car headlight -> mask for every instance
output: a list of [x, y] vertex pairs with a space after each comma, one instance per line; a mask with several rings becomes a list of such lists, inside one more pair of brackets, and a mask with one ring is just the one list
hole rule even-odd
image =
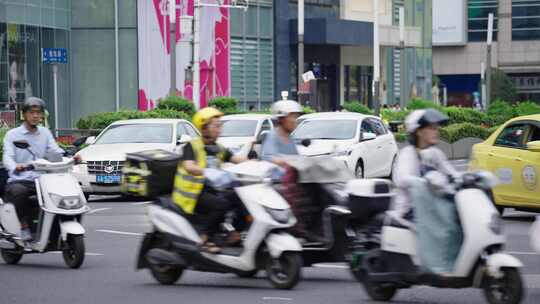
[[84, 204], [80, 199], [79, 197], [69, 197], [65, 198], [59, 195], [55, 194], [50, 194], [51, 198], [58, 208], [68, 210], [72, 210], [82, 208]]
[[331, 153], [331, 156], [336, 157], [343, 156], [347, 156], [351, 155], [352, 151], [353, 150], [346, 150], [342, 151]]
[[266, 207], [265, 208], [265, 209], [272, 218], [279, 223], [284, 224], [288, 223], [292, 217], [292, 213], [290, 209], [274, 209]]
[[494, 233], [498, 235], [502, 234], [503, 232], [504, 224], [502, 219], [500, 215], [498, 214], [493, 214], [490, 221], [489, 226], [490, 230]]

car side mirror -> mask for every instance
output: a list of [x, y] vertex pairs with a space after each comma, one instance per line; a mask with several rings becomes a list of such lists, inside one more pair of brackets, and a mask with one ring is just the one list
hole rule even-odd
[[177, 141], [177, 145], [185, 144], [191, 141], [192, 139], [192, 137], [186, 134], [182, 134], [178, 139]]
[[531, 151], [532, 152], [540, 152], [540, 141], [532, 141], [528, 143], [527, 144], [527, 150]]
[[13, 143], [15, 146], [16, 147], [20, 149], [28, 149], [30, 146], [28, 142], [24, 140], [19, 140], [21, 141], [14, 141]]
[[86, 143], [86, 142], [88, 138], [86, 135], [85, 137], [81, 137], [77, 139], [73, 142], [73, 144], [75, 147], [79, 147]]
[[95, 136], [91, 136], [87, 138], [86, 137], [85, 144], [87, 145], [91, 145], [95, 143], [96, 142], [96, 138]]
[[269, 131], [262, 131], [257, 137], [256, 142], [254, 143], [258, 144], [262, 144], [268, 135], [269, 133]]
[[363, 132], [361, 136], [361, 142], [372, 140], [376, 138], [377, 137], [376, 134], [369, 132]]

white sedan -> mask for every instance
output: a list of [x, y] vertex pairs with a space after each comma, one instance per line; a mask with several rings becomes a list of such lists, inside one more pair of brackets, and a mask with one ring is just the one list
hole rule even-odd
[[126, 120], [115, 122], [102, 131], [97, 138], [89, 137], [85, 142], [90, 145], [78, 152], [82, 159], [82, 164], [75, 166], [73, 173], [80, 183], [85, 195], [96, 194], [120, 194], [120, 185], [123, 165], [126, 159], [126, 154], [147, 150], [160, 149], [172, 151], [179, 151], [179, 146], [201, 135], [190, 122], [180, 119], [141, 119], [139, 120]]
[[358, 177], [387, 177], [391, 175], [398, 149], [393, 135], [378, 117], [348, 112], [325, 112], [305, 115], [301, 117], [301, 122], [292, 135], [298, 141], [309, 139], [312, 143], [306, 147], [298, 145], [299, 153], [306, 156], [317, 156], [330, 155], [345, 162], [353, 174]]
[[264, 132], [268, 132], [274, 128], [274, 126], [270, 115], [260, 114], [237, 114], [235, 115], [228, 115], [221, 118], [223, 125], [221, 132], [221, 135], [218, 140], [219, 143], [229, 149], [234, 153], [239, 153], [242, 148], [247, 144], [256, 141], [259, 136]]

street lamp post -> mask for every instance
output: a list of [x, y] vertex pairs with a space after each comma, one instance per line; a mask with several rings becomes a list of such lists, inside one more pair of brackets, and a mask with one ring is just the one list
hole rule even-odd
[[404, 108], [406, 105], [406, 93], [405, 86], [406, 88], [405, 78], [406, 66], [405, 62], [406, 58], [405, 53], [406, 48], [405, 39], [405, 14], [404, 7], [399, 7], [399, 29], [400, 47], [399, 45], [400, 53], [400, 108]]
[[487, 38], [486, 71], [486, 110], [491, 102], [491, 77], [492, 69], [491, 64], [492, 48], [493, 34], [493, 30], [494, 16], [491, 12], [488, 16], [488, 27]]
[[380, 114], [379, 86], [380, 76], [380, 57], [379, 34], [379, 0], [373, 0], [374, 19], [373, 26], [373, 40], [374, 45], [373, 52], [374, 52], [373, 57], [374, 58], [373, 63], [374, 67], [373, 68], [373, 85], [372, 89], [373, 99], [373, 104], [376, 116]]
[[305, 9], [304, 4], [304, 0], [299, 0], [298, 3], [298, 84], [297, 88], [298, 96], [298, 100], [301, 91], [301, 87], [303, 82], [303, 77], [302, 77], [304, 70], [304, 15]]
[[170, 87], [169, 96], [176, 96], [176, 0], [169, 0], [169, 8], [170, 30], [170, 50], [171, 48], [170, 57]]

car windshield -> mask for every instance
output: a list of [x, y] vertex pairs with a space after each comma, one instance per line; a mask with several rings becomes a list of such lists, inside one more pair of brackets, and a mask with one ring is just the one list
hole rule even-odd
[[220, 137], [247, 137], [254, 136], [257, 128], [258, 120], [222, 120], [223, 125]]
[[109, 144], [132, 143], [171, 143], [173, 135], [173, 128], [172, 124], [124, 124], [122, 125], [114, 125], [109, 128], [97, 139], [96, 144]]
[[358, 124], [357, 120], [306, 120], [293, 132], [293, 137], [297, 139], [317, 139], [340, 140], [345, 140], [355, 138]]

